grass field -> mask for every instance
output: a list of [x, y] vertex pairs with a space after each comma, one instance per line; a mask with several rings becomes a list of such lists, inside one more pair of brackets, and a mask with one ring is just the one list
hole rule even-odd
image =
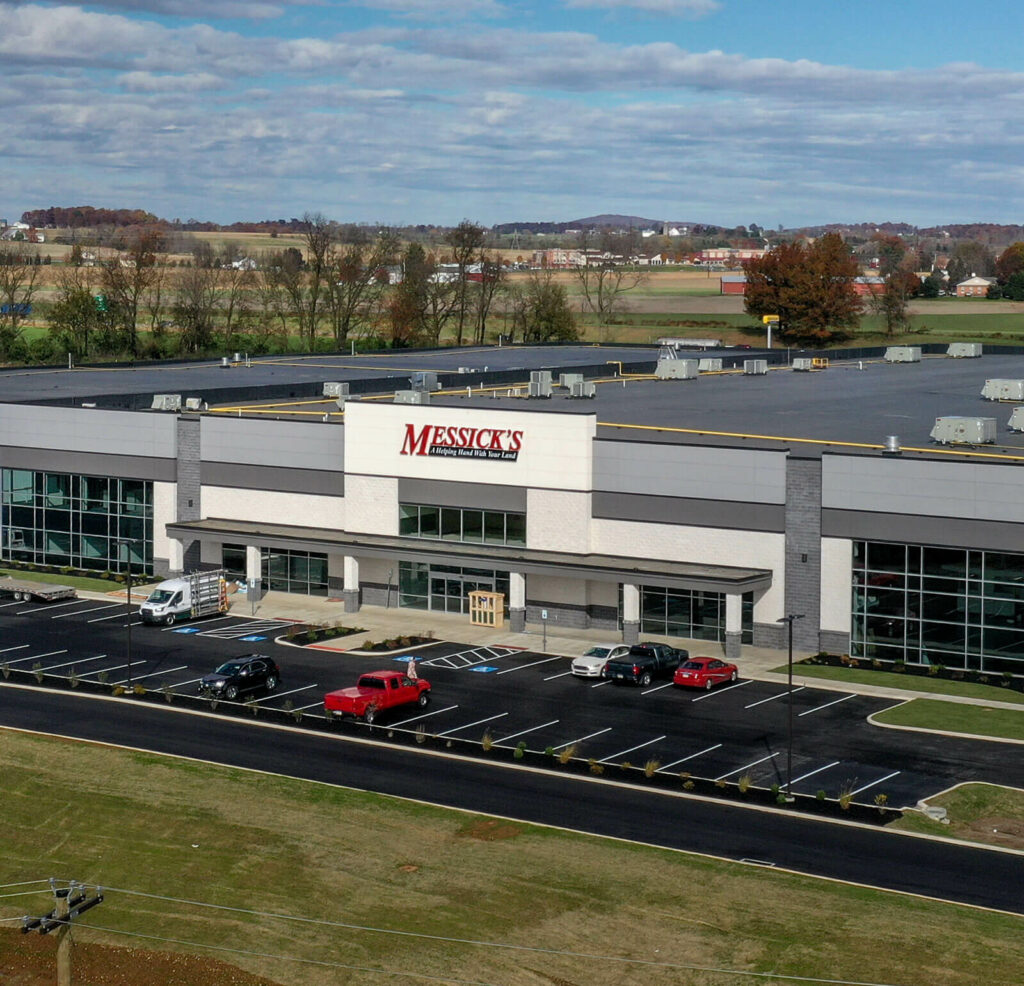
[[[875, 714], [873, 720], [881, 723], [933, 730], [1017, 740], [1024, 742], [1024, 714], [1017, 710], [953, 703], [932, 699], [915, 699], [906, 703]], [[1017, 756], [1023, 755], [1024, 751], [1015, 751]]]
[[[75, 939], [147, 947], [144, 941], [84, 929], [85, 924], [329, 963], [320, 967], [267, 957], [219, 956], [286, 984], [415, 984], [416, 978], [343, 971], [330, 962], [508, 986], [735, 986], [750, 979], [725, 972], [696, 971], [686, 966], [802, 976], [919, 986], [1015, 986], [1024, 963], [1024, 919], [724, 862], [444, 810], [343, 789], [0, 730], [0, 769], [4, 790], [4, 836], [0, 853], [0, 885], [54, 875], [103, 885], [107, 901], [80, 923]], [[323, 921], [552, 950], [547, 952], [512, 950], [330, 927]], [[313, 923], [199, 908], [180, 899], [317, 919]], [[45, 906], [45, 896], [0, 900], [0, 916], [16, 915]], [[127, 894], [129, 890], [176, 899], [169, 901]], [[116, 705], [106, 704], [101, 714], [117, 715]]]
[[[925, 693], [955, 695], [978, 699], [1013, 703], [1024, 707], [1024, 693], [994, 684], [989, 685], [955, 681], [936, 677], [926, 677], [860, 668], [836, 667], [821, 665], [797, 664], [794, 669], [798, 675], [805, 677], [894, 688]], [[782, 675], [787, 672], [787, 665], [782, 665], [771, 670]]]
[[927, 804], [947, 808], [947, 823], [935, 821], [922, 814], [908, 813], [892, 825], [894, 829], [936, 835], [1017, 850], [1024, 850], [1024, 791], [987, 784], [973, 783], [959, 786], [934, 798], [929, 799]]
[[64, 575], [57, 573], [27, 571], [27, 570], [0, 567], [0, 578], [9, 576], [15, 579], [72, 586], [77, 589], [98, 592], [111, 592], [124, 587], [110, 580], [80, 576]]

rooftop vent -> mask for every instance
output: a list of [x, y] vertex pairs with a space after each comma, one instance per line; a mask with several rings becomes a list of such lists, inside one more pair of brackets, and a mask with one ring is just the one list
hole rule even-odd
[[766, 375], [768, 372], [768, 362], [764, 359], [748, 359], [743, 361], [743, 375]]
[[430, 403], [430, 393], [425, 390], [404, 390], [395, 392], [395, 403], [400, 404], [415, 404], [424, 405]]
[[890, 455], [897, 455], [901, 454], [901, 448], [899, 436], [891, 435], [885, 438], [883, 449], [883, 454]]
[[412, 390], [417, 391], [435, 391], [440, 389], [436, 372], [428, 371], [418, 371], [413, 374], [410, 381]]
[[1011, 431], [1019, 432], [1024, 431], [1024, 406], [1014, 408], [1008, 423], [1008, 426]]
[[596, 395], [596, 385], [591, 381], [586, 381], [582, 380], [575, 381], [570, 385], [568, 397], [572, 399], [593, 399]]
[[571, 388], [573, 384], [581, 382], [585, 379], [583, 373], [563, 373], [565, 372], [559, 374], [559, 386], [565, 388]]
[[723, 368], [723, 362], [721, 358], [701, 358], [698, 362], [698, 373], [711, 372], [720, 372]]
[[981, 391], [981, 397], [995, 401], [1024, 401], [1024, 379], [987, 379]]
[[181, 395], [173, 394], [155, 394], [152, 400], [151, 409], [173, 411], [180, 411], [182, 406], [182, 400]]
[[342, 398], [349, 396], [349, 382], [340, 382], [332, 381], [323, 383], [323, 396], [327, 397]]
[[982, 356], [983, 352], [983, 346], [979, 343], [970, 343], [958, 342], [956, 343], [951, 343], [948, 347], [946, 356], [954, 358], [978, 358]]
[[920, 362], [922, 352], [921, 347], [907, 346], [891, 346], [886, 349], [884, 356], [885, 361], [891, 363], [903, 363]]
[[185, 399], [184, 405], [187, 411], [201, 411], [206, 410], [207, 406], [201, 397], [189, 397]]
[[936, 418], [935, 425], [930, 433], [930, 437], [940, 444], [990, 444], [995, 442], [996, 434], [996, 419], [984, 417], [952, 416]]
[[694, 379], [699, 375], [698, 360], [692, 359], [676, 359], [667, 360], [659, 359], [656, 365], [655, 375], [657, 379], [665, 380], [670, 379], [681, 379], [685, 380]]
[[792, 368], [794, 371], [809, 372], [813, 369], [813, 359], [808, 357], [797, 357], [792, 360]]

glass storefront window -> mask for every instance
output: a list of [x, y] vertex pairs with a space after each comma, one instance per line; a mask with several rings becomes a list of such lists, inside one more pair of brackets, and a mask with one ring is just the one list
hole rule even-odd
[[[123, 571], [128, 567], [141, 574], [151, 574], [153, 569], [152, 483], [147, 481], [6, 469], [1, 471], [3, 541], [0, 547], [0, 557], [26, 562], [103, 571]], [[110, 495], [115, 489], [125, 489], [126, 497]]]
[[403, 536], [447, 540], [455, 542], [526, 546], [526, 514], [453, 507], [445, 507], [399, 503], [399, 533]]
[[[640, 632], [646, 634], [723, 641], [725, 632], [725, 594], [648, 586], [640, 586]], [[748, 644], [753, 643], [753, 593], [745, 593], [742, 597], [741, 620], [741, 642]], [[619, 623], [622, 619], [622, 589], [619, 585]]]
[[270, 590], [309, 595], [328, 596], [328, 563], [327, 554], [263, 548], [261, 563], [263, 585]]
[[[1024, 674], [1021, 638], [1024, 633], [1024, 554], [855, 541], [853, 553], [851, 655], [859, 657], [889, 657], [909, 663], [934, 664], [991, 671], [1011, 670]], [[894, 564], [901, 556], [907, 560], [903, 571]], [[863, 569], [858, 568], [856, 559], [863, 559]]]

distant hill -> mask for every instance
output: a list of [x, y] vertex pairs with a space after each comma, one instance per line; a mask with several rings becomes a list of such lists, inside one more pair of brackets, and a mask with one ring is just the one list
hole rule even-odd
[[691, 222], [665, 220], [614, 214], [603, 214], [562, 222], [538, 221], [528, 221], [498, 224], [490, 228], [494, 234], [529, 233], [562, 234], [570, 230], [593, 229], [610, 229], [617, 230], [640, 229], [653, 229], [660, 230], [663, 224], [679, 227], [718, 228], [702, 226]]

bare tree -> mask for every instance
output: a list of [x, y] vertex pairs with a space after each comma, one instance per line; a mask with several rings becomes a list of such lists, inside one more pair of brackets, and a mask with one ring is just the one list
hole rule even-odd
[[340, 250], [334, 252], [328, 287], [327, 303], [334, 339], [339, 346], [374, 322], [387, 283], [386, 268], [393, 265], [398, 248], [398, 239], [392, 230], [382, 229], [372, 242], [364, 230], [354, 226], [345, 237], [347, 241]]
[[94, 296], [91, 272], [88, 268], [70, 266], [62, 269], [58, 275], [57, 293], [47, 318], [49, 333], [61, 350], [70, 354], [77, 359], [88, 356], [90, 349], [90, 338], [100, 326], [100, 314], [97, 310]]
[[155, 229], [142, 227], [132, 232], [126, 242], [124, 253], [116, 253], [101, 263], [103, 289], [108, 299], [114, 328], [119, 331], [121, 345], [137, 356], [137, 323], [140, 304], [145, 291], [157, 277], [156, 266], [156, 255], [162, 243], [162, 233]]
[[456, 324], [456, 346], [462, 346], [466, 323], [470, 314], [469, 293], [469, 286], [466, 275], [469, 267], [474, 264], [477, 252], [483, 245], [485, 231], [482, 227], [464, 219], [457, 227], [446, 234], [445, 241], [452, 249], [453, 262], [457, 265], [458, 282], [456, 282], [454, 314]]
[[0, 299], [4, 308], [0, 312], [0, 354], [8, 358], [16, 348], [21, 336], [21, 325], [28, 316], [35, 291], [39, 268], [33, 257], [5, 244], [0, 250]]
[[497, 257], [491, 258], [481, 253], [480, 264], [480, 281], [476, 283], [471, 295], [471, 312], [473, 319], [475, 344], [480, 345], [485, 343], [486, 324], [495, 299], [504, 282], [504, 269]]
[[174, 286], [172, 309], [175, 321], [179, 327], [182, 345], [187, 352], [200, 352], [209, 347], [213, 340], [215, 311], [218, 297], [218, 271], [210, 266], [194, 266], [180, 271]]

